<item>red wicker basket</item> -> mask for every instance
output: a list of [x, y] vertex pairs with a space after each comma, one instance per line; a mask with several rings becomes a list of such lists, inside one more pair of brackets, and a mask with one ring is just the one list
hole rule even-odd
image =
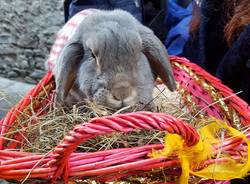
[[[191, 146], [195, 144], [199, 141], [200, 137], [197, 131], [190, 124], [169, 115], [161, 113], [143, 112], [120, 114], [93, 119], [87, 123], [78, 125], [72, 130], [68, 134], [59, 145], [56, 146], [53, 151], [47, 154], [38, 154], [11, 150], [20, 148], [20, 142], [25, 142], [24, 137], [19, 131], [11, 135], [11, 137], [6, 137], [7, 133], [15, 129], [19, 122], [24, 120], [29, 114], [34, 113], [38, 115], [46, 113], [43, 110], [53, 97], [53, 92], [55, 85], [53, 77], [51, 73], [47, 73], [41, 81], [14, 107], [8, 112], [4, 119], [0, 120], [0, 129], [1, 133], [0, 142], [0, 178], [20, 180], [27, 179], [41, 179], [47, 182], [54, 182], [63, 179], [66, 183], [69, 179], [84, 178], [91, 178], [100, 181], [112, 181], [130, 176], [143, 176], [145, 172], [160, 168], [164, 171], [166, 175], [180, 176], [181, 171], [179, 158], [152, 158], [147, 155], [153, 150], [160, 150], [164, 146], [160, 144], [155, 144], [129, 148], [122, 148], [104, 151], [84, 153], [74, 151], [80, 143], [96, 136], [107, 134], [115, 131], [122, 132], [129, 132], [135, 129], [156, 129], [181, 135], [187, 145]], [[196, 65], [184, 58], [176, 57], [170, 57], [173, 68], [175, 77], [178, 83], [178, 89], [193, 116], [199, 116], [201, 111], [209, 116], [213, 116], [226, 122], [231, 126], [240, 130], [246, 127], [250, 124], [250, 108], [248, 104], [235, 95], [232, 90], [220, 83], [220, 81]], [[247, 154], [246, 149], [239, 149], [244, 146], [242, 139], [236, 138], [232, 138], [224, 141], [221, 147], [223, 151], [234, 154], [237, 162], [237, 155]], [[214, 183], [214, 180], [206, 180], [206, 183]], [[217, 181], [217, 183], [228, 183], [228, 181]], [[208, 163], [214, 162], [214, 159], [205, 161]], [[246, 130], [246, 136], [250, 135]]]

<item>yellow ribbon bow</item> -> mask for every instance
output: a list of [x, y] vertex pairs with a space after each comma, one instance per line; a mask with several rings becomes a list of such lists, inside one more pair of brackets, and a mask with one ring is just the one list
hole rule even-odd
[[[179, 181], [180, 184], [188, 184], [189, 173], [190, 174], [201, 177], [201, 178], [219, 180], [228, 180], [238, 178], [242, 178], [247, 175], [248, 171], [250, 171], [250, 142], [243, 133], [229, 126], [225, 123], [219, 120], [212, 119], [211, 123], [199, 129], [200, 137], [200, 141], [193, 146], [188, 147], [182, 137], [176, 134], [167, 134], [165, 138], [165, 142], [164, 149], [160, 151], [153, 151], [151, 155], [153, 157], [159, 157], [173, 155], [173, 154], [177, 155], [180, 161], [182, 170], [182, 174]], [[195, 171], [194, 170], [201, 162], [211, 158], [215, 156], [213, 152], [213, 147], [212, 145], [221, 143], [221, 141], [216, 135], [223, 128], [227, 133], [229, 135], [234, 138], [240, 138], [247, 144], [248, 154], [246, 163], [242, 163], [237, 162], [228, 155], [223, 154], [219, 155], [224, 157], [222, 158], [226, 158], [226, 162], [220, 162], [211, 164], [201, 170]]]

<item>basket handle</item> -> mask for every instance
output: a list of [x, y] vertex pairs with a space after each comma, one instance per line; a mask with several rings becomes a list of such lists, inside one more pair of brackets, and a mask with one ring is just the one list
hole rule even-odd
[[94, 118], [87, 123], [82, 124], [75, 126], [75, 128], [68, 133], [60, 144], [56, 146], [53, 152], [53, 158], [49, 164], [52, 165], [56, 165], [58, 168], [53, 177], [52, 182], [55, 182], [58, 177], [63, 173], [63, 179], [68, 182], [68, 160], [71, 153], [74, 152], [78, 145], [82, 142], [86, 141], [91, 138], [98, 136], [107, 134], [115, 132], [128, 132], [132, 131], [136, 129], [154, 129], [167, 132], [181, 135], [187, 145], [191, 146], [195, 144], [199, 141], [199, 135], [193, 127], [189, 124], [172, 116], [165, 114], [161, 113], [145, 112], [137, 112], [133, 113], [118, 114], [110, 116]]

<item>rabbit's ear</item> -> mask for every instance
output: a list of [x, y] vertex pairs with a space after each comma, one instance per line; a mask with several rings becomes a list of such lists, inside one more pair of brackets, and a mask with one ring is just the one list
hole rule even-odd
[[74, 42], [75, 43], [70, 43], [65, 46], [62, 51], [59, 57], [56, 70], [56, 102], [63, 103], [66, 98], [76, 79], [77, 73], [78, 68], [79, 70], [80, 63], [83, 57], [84, 51], [82, 44]]
[[176, 85], [175, 80], [173, 76], [173, 73], [171, 65], [169, 61], [167, 51], [166, 49], [159, 39], [156, 37], [152, 31], [144, 26], [139, 26], [139, 32], [142, 40], [143, 52], [146, 56], [155, 75], [159, 76], [162, 80], [168, 87], [172, 92], [176, 89]]

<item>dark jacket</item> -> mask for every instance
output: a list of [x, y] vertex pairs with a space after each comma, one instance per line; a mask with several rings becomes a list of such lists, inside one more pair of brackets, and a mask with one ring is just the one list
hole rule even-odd
[[250, 104], [250, 23], [240, 35], [239, 37], [232, 45], [227, 51], [221, 60], [216, 71], [216, 76], [221, 79], [224, 83], [232, 88], [235, 92], [242, 91], [242, 93], [238, 95], [240, 96], [246, 101]]
[[201, 6], [201, 19], [200, 26], [198, 34], [194, 37], [190, 37], [188, 42], [186, 43], [183, 56], [193, 61], [201, 66], [205, 69], [210, 73], [222, 80], [222, 82], [231, 88], [236, 92], [243, 91], [238, 95], [250, 104], [250, 25], [247, 26], [237, 39], [235, 39], [230, 47], [228, 45], [224, 37], [224, 28], [227, 22], [230, 21], [226, 18], [225, 11], [226, 13], [225, 6], [226, 0], [204, 0]]

